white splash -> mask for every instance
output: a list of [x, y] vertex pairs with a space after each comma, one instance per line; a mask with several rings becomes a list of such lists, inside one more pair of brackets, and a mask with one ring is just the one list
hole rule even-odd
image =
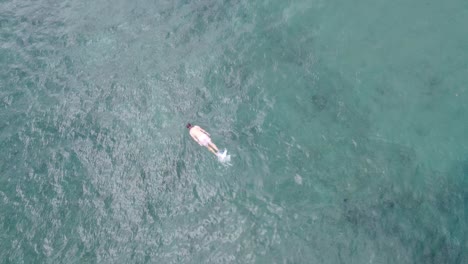
[[227, 151], [226, 149], [221, 153], [219, 152], [216, 154], [218, 158], [218, 162], [219, 160], [222, 164], [223, 163], [229, 164], [229, 163], [231, 159], [231, 155], [227, 155]]
[[300, 175], [296, 174], [294, 178], [295, 182], [299, 185], [302, 185], [303, 181], [302, 177]]

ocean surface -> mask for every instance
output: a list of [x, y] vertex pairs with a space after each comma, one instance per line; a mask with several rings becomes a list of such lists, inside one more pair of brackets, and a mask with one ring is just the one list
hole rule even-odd
[[[0, 263], [381, 263], [468, 264], [468, 2], [464, 0], [433, 1], [333, 0], [197, 0], [76, 0], [0, 0]], [[185, 126], [188, 121], [210, 132], [214, 143], [232, 155], [231, 165], [220, 164], [214, 156], [191, 139]]]

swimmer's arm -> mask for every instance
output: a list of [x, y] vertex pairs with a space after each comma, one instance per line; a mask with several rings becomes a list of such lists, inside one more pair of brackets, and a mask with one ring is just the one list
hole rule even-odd
[[195, 141], [200, 145], [202, 145], [199, 140], [197, 136], [193, 135], [195, 136], [192, 136]]
[[210, 136], [210, 134], [203, 129], [201, 127], [200, 130], [201, 131], [207, 135]]
[[195, 135], [191, 135], [191, 136], [196, 142], [200, 144], [198, 139]]

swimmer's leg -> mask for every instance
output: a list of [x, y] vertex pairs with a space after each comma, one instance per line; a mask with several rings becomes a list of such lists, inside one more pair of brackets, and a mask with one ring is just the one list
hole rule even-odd
[[208, 146], [207, 145], [208, 150], [214, 154], [217, 155], [218, 151], [214, 150], [212, 147]]
[[210, 147], [216, 151], [217, 152], [219, 152], [219, 150], [215, 144], [210, 141], [209, 146]]

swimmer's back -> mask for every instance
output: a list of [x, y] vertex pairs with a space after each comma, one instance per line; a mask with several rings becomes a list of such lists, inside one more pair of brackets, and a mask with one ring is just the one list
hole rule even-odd
[[192, 137], [194, 136], [199, 137], [205, 134], [200, 130], [202, 129], [198, 126], [194, 126], [190, 128], [189, 132]]

